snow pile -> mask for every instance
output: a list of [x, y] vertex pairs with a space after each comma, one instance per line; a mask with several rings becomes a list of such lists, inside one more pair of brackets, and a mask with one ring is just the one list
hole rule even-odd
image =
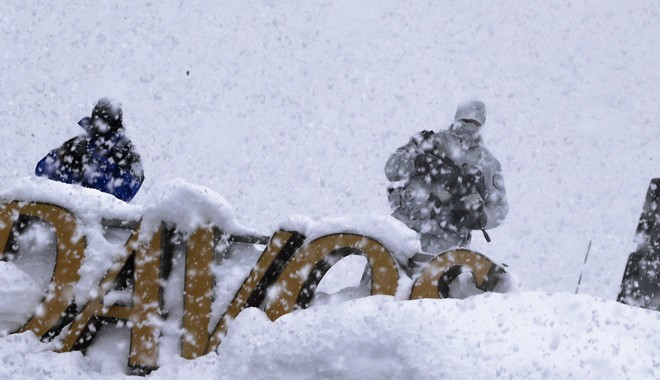
[[179, 179], [175, 179], [155, 186], [144, 203], [142, 233], [149, 236], [157, 229], [161, 222], [171, 223], [176, 226], [178, 231], [185, 233], [190, 233], [202, 226], [211, 224], [217, 226], [224, 232], [236, 235], [259, 235], [256, 231], [246, 228], [237, 222], [234, 210], [221, 195], [207, 188], [191, 184]]
[[457, 379], [525, 378], [657, 378], [660, 374], [660, 363], [656, 362], [660, 351], [660, 314], [633, 308], [587, 296], [576, 296], [564, 294], [523, 293], [508, 295], [492, 293], [463, 300], [437, 300], [399, 301], [386, 297], [371, 297], [328, 307], [320, 307], [290, 314], [271, 323], [259, 310], [252, 309], [240, 315], [219, 351], [218, 368], [223, 374], [244, 378], [254, 374], [275, 374], [273, 378], [338, 378], [367, 379], [392, 378]]
[[42, 288], [36, 283], [34, 279], [12, 263], [4, 262], [0, 262], [0, 301], [0, 332], [0, 336], [4, 335], [8, 332], [18, 330], [27, 320], [29, 315], [34, 311], [34, 307], [38, 304], [43, 295]]
[[[351, 379], [412, 378], [428, 379], [449, 378], [465, 379], [522, 378], [606, 378], [651, 379], [660, 377], [660, 314], [582, 295], [531, 293], [504, 295], [492, 293], [463, 300], [432, 300], [402, 301], [382, 296], [369, 297], [337, 305], [317, 307], [292, 313], [272, 322], [259, 309], [247, 309], [236, 319], [218, 352], [190, 361], [172, 356], [161, 359], [162, 367], [150, 375], [150, 379], [207, 378], [282, 378], [305, 379], [318, 378]], [[128, 378], [118, 374], [101, 374], [93, 370], [80, 352], [55, 354], [48, 351], [48, 344], [39, 343], [29, 332], [0, 339], [0, 359], [4, 364], [0, 372], [3, 378], [14, 378], [39, 373], [42, 378], [65, 378], [72, 373], [77, 378]]]
[[0, 378], [9, 379], [99, 379], [104, 377], [91, 371], [84, 358], [80, 352], [60, 354], [53, 352], [54, 345], [41, 343], [31, 332], [20, 334], [14, 334], [0, 340], [0, 354], [3, 364], [0, 368]]
[[141, 207], [121, 201], [113, 196], [100, 191], [79, 186], [74, 186], [38, 177], [22, 177], [9, 186], [3, 186], [0, 190], [0, 200], [7, 201], [29, 201], [54, 204], [70, 211], [86, 225], [100, 226], [102, 219], [140, 220]]

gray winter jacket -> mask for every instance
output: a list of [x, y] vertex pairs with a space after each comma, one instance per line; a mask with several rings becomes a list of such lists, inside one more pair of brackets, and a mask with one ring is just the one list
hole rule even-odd
[[[425, 131], [414, 135], [407, 144], [399, 148], [389, 158], [385, 166], [385, 174], [392, 183], [390, 190], [390, 200], [395, 216], [419, 232], [440, 236], [451, 233], [466, 236], [471, 230], [452, 221], [452, 213], [458, 200], [468, 195], [483, 199], [483, 209], [488, 217], [484, 229], [494, 228], [501, 224], [508, 212], [508, 207], [500, 163], [483, 145], [476, 126], [468, 122], [460, 120], [453, 123], [449, 129], [437, 133]], [[443, 172], [439, 175], [420, 174], [415, 165], [415, 160], [426, 153], [439, 158], [448, 165], [441, 166], [452, 168], [446, 176]], [[476, 173], [474, 182], [469, 184], [464, 177], [466, 173]], [[427, 221], [437, 222], [430, 225]]]

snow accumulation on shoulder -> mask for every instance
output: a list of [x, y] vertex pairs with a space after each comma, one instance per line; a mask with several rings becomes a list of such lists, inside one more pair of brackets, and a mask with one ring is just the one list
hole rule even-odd
[[[522, 378], [603, 378], [654, 379], [660, 377], [660, 314], [584, 295], [533, 293], [499, 294], [492, 293], [461, 300], [429, 300], [403, 301], [383, 296], [374, 296], [330, 306], [320, 306], [292, 313], [272, 322], [258, 309], [248, 309], [238, 316], [218, 352], [190, 361], [173, 356], [162, 360], [162, 367], [151, 374], [149, 379], [212, 378], [333, 378], [337, 379], [454, 378], [467, 379]], [[107, 379], [129, 378], [116, 373], [106, 374], [95, 371], [80, 352], [56, 354], [49, 351], [49, 344], [41, 343], [29, 332], [0, 339], [0, 378], [18, 378], [39, 372], [44, 379], [74, 378]]]

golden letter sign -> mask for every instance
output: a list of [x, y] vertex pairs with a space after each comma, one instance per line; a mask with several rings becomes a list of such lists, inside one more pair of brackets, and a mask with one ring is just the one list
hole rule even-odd
[[[15, 201], [0, 205], [0, 260], [9, 249], [8, 245], [20, 232], [20, 224], [30, 219], [38, 219], [50, 225], [55, 232], [57, 252], [56, 263], [49, 289], [36, 313], [16, 332], [31, 331], [43, 339], [57, 339], [59, 351], [83, 349], [90, 344], [103, 321], [125, 321], [131, 332], [128, 364], [133, 373], [145, 374], [157, 368], [159, 329], [159, 322], [163, 317], [163, 284], [170, 272], [172, 237], [177, 227], [164, 225], [149, 239], [140, 239], [140, 225], [133, 231], [117, 260], [92, 292], [93, 296], [83, 305], [76, 305], [72, 289], [77, 282], [86, 246], [81, 223], [72, 213], [55, 205]], [[336, 233], [307, 242], [305, 236], [295, 231], [278, 231], [269, 239], [264, 251], [214, 328], [209, 330], [214, 280], [211, 268], [214, 261], [214, 249], [222, 234], [214, 225], [201, 226], [186, 238], [183, 329], [184, 333], [181, 342], [181, 357], [192, 359], [218, 349], [230, 323], [246, 307], [262, 307], [270, 319], [274, 320], [294, 310], [308, 307], [323, 276], [340, 259], [349, 255], [361, 255], [366, 258], [371, 274], [371, 295], [396, 295], [400, 276], [405, 275], [392, 253], [378, 241], [366, 236], [348, 233]], [[433, 259], [421, 270], [415, 280], [409, 299], [449, 297], [449, 283], [465, 268], [474, 275], [476, 287], [491, 292], [505, 271], [486, 257], [473, 251], [461, 249], [444, 252]], [[105, 306], [103, 299], [111, 291], [129, 287], [133, 289], [132, 304]], [[235, 236], [228, 240], [256, 242], [259, 238]]]

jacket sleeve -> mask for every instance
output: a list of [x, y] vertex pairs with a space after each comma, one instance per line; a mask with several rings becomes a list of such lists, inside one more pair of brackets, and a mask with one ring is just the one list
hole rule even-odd
[[392, 182], [406, 180], [416, 175], [414, 161], [417, 154], [417, 145], [413, 139], [411, 141], [397, 149], [388, 159], [384, 169], [387, 179]]
[[82, 175], [81, 170], [81, 163], [82, 157], [80, 157], [86, 148], [86, 141], [84, 137], [80, 136], [69, 140], [60, 147], [49, 152], [37, 165], [35, 169], [36, 176], [46, 177], [53, 180], [69, 184], [80, 183]]
[[128, 202], [136, 195], [142, 184], [143, 176], [139, 176], [115, 163], [103, 156], [97, 153], [93, 153], [90, 160], [90, 170], [87, 171], [83, 185], [89, 187], [111, 194], [117, 198], [122, 200]]
[[57, 149], [50, 152], [43, 158], [39, 161], [35, 169], [35, 175], [42, 177], [46, 177], [50, 179], [54, 179], [54, 176], [57, 169]]
[[482, 167], [484, 184], [481, 196], [484, 201], [485, 210], [488, 218], [485, 229], [490, 229], [499, 226], [505, 218], [509, 210], [501, 167], [500, 163], [488, 153], [488, 157], [485, 161]]

